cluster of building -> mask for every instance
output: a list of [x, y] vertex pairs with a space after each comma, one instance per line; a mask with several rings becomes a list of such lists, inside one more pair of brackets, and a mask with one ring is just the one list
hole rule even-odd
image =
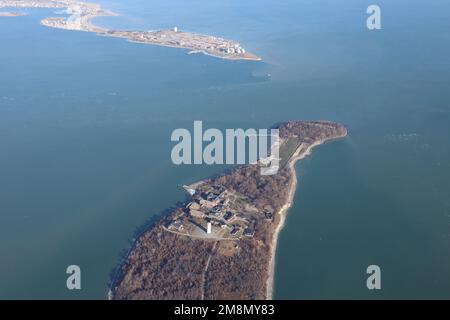
[[236, 238], [241, 234], [248, 237], [253, 237], [254, 233], [254, 229], [248, 226], [252, 223], [244, 215], [235, 211], [230, 202], [230, 196], [228, 192], [224, 187], [215, 185], [206, 190], [200, 190], [186, 189], [191, 194], [192, 199], [183, 209], [184, 216], [178, 216], [168, 225], [168, 229], [180, 232], [184, 231], [187, 223], [193, 223], [199, 225], [206, 226], [204, 231], [208, 234], [212, 232], [213, 229], [218, 230], [224, 229], [228, 230], [228, 234], [232, 237]]
[[168, 227], [170, 229], [168, 230], [173, 230], [181, 232], [184, 230], [184, 226], [182, 221], [180, 220], [175, 220], [171, 222]]
[[181, 32], [177, 27], [168, 30], [154, 31], [120, 31], [110, 30], [106, 34], [127, 38], [132, 41], [149, 43], [167, 46], [184, 48], [189, 49], [195, 52], [203, 52], [220, 56], [243, 56], [246, 54], [246, 50], [238, 43], [218, 37], [204, 35], [185, 32]]
[[247, 51], [238, 44], [233, 44], [235, 45], [224, 47], [222, 47], [221, 50], [226, 52], [228, 54], [245, 54], [246, 52]]
[[1, 2], [0, 3], [0, 8], [3, 7], [29, 8], [62, 8], [66, 7], [70, 4], [71, 4], [76, 1], [64, 0], [6, 0]]
[[75, 14], [88, 14], [95, 15], [104, 12], [100, 5], [94, 3], [90, 3], [74, 0], [5, 0], [0, 3], [0, 7], [31, 8], [56, 8], [60, 9], [67, 8], [66, 13], [70, 15]]

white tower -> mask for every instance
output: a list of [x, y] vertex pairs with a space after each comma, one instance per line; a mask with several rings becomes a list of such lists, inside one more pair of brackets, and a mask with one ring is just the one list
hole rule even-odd
[[178, 31], [178, 27], [175, 26], [173, 29], [173, 30], [176, 34]]
[[207, 234], [211, 234], [211, 228], [212, 230], [211, 222], [208, 222], [207, 225]]

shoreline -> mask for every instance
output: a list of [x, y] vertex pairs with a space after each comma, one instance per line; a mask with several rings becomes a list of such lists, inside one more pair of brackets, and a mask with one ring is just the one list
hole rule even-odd
[[266, 283], [266, 300], [273, 300], [275, 280], [276, 262], [276, 255], [279, 236], [285, 225], [287, 216], [292, 206], [298, 183], [295, 166], [297, 162], [311, 155], [314, 148], [330, 141], [343, 138], [347, 136], [347, 132], [345, 135], [339, 136], [329, 139], [322, 139], [317, 141], [310, 145], [302, 152], [302, 145], [300, 145], [293, 156], [288, 163], [289, 170], [292, 175], [291, 185], [289, 187], [287, 201], [277, 213], [281, 217], [274, 231], [270, 249], [270, 259], [268, 269], [268, 275]]

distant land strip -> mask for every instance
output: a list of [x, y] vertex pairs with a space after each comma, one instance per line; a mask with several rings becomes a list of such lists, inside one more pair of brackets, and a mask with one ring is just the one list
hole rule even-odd
[[17, 12], [10, 12], [0, 11], [0, 17], [15, 17], [27, 15], [25, 13]]
[[[71, 30], [91, 32], [105, 36], [124, 38], [132, 42], [186, 49], [191, 53], [200, 53], [219, 58], [231, 60], [246, 60], [259, 61], [263, 59], [249, 52], [237, 42], [218, 37], [180, 31], [176, 26], [169, 30], [149, 31], [129, 31], [111, 30], [97, 26], [91, 22], [95, 17], [116, 16], [119, 14], [103, 9], [99, 4], [83, 2], [75, 0], [0, 0], [0, 8], [48, 8], [65, 9], [57, 13], [65, 17], [50, 17], [42, 20], [40, 24], [50, 27]], [[4, 12], [2, 16], [18, 16], [24, 14]]]

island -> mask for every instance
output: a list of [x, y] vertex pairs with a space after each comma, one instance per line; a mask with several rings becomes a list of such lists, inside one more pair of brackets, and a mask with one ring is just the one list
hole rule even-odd
[[238, 42], [217, 37], [181, 31], [177, 27], [167, 30], [148, 31], [120, 30], [112, 30], [94, 25], [92, 20], [97, 17], [116, 16], [116, 13], [103, 9], [99, 4], [83, 2], [75, 0], [0, 0], [0, 8], [49, 8], [64, 9], [57, 14], [64, 16], [54, 17], [50, 17], [42, 20], [40, 24], [50, 27], [69, 30], [92, 32], [104, 36], [125, 38], [131, 42], [186, 49], [191, 53], [201, 53], [215, 57], [231, 60], [246, 60], [261, 61], [260, 57], [248, 52]]
[[16, 17], [23, 16], [26, 14], [19, 12], [1, 12], [0, 10], [0, 17]]
[[188, 193], [188, 199], [138, 236], [113, 275], [108, 299], [244, 299], [272, 299], [275, 264], [275, 252], [277, 245], [278, 234], [283, 227], [287, 211], [291, 207], [297, 183], [295, 168], [296, 162], [310, 154], [313, 148], [328, 141], [345, 137], [347, 133], [346, 127], [338, 123], [326, 121], [291, 121], [278, 125], [280, 140], [279, 148], [280, 168], [275, 175], [261, 175], [260, 169], [264, 164], [260, 161], [254, 164], [237, 167], [226, 173], [188, 185], [183, 186]]

